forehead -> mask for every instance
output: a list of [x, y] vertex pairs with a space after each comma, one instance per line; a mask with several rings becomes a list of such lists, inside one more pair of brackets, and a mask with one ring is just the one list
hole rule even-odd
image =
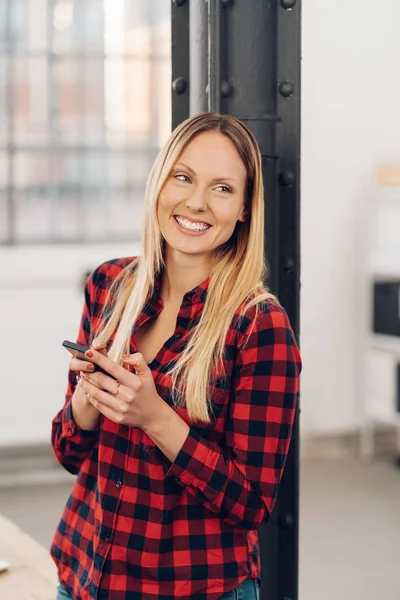
[[233, 142], [225, 135], [215, 131], [207, 131], [196, 136], [188, 145], [180, 155], [178, 162], [183, 162], [193, 169], [196, 173], [200, 175], [204, 173], [213, 177], [224, 176], [233, 176], [237, 178], [246, 178], [246, 168]]

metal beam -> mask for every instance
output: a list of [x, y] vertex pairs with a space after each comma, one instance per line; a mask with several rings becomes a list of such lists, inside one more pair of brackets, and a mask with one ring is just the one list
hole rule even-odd
[[[205, 110], [215, 111], [236, 116], [250, 128], [257, 138], [262, 155], [265, 192], [265, 250], [270, 268], [269, 286], [278, 296], [287, 311], [297, 339], [299, 335], [300, 257], [300, 73], [301, 57], [300, 42], [301, 0], [190, 0], [190, 17], [187, 0], [174, 0], [172, 13], [173, 127], [189, 116]], [[275, 509], [269, 522], [259, 533], [263, 586], [260, 600], [298, 600], [298, 573], [299, 411], [298, 406], [293, 432], [292, 441]], [[190, 48], [191, 59], [187, 60]]]
[[223, 112], [234, 115], [246, 124], [257, 138], [263, 159], [263, 168], [265, 191], [265, 252], [271, 267], [269, 285], [274, 292], [278, 293], [278, 272], [275, 266], [278, 262], [279, 250], [279, 217], [276, 178], [276, 130], [279, 119], [276, 109], [276, 82], [277, 54], [276, 24], [277, 20], [277, 3], [266, 0], [253, 0], [249, 11], [249, 3], [244, 0], [224, 3], [222, 35], [221, 85], [222, 107]]
[[175, 129], [178, 124], [189, 117], [189, 12], [189, 4], [188, 0], [172, 0], [171, 13], [171, 34], [172, 88], [173, 92], [172, 101], [172, 129]]
[[208, 81], [208, 63], [204, 59], [208, 51], [208, 17], [207, 2], [204, 0], [191, 0], [189, 14], [189, 42], [190, 86], [189, 111], [190, 115], [197, 114], [209, 110], [207, 89]]
[[[299, 339], [300, 317], [300, 173], [301, 97], [301, 0], [280, 0], [277, 22], [277, 82], [278, 86], [277, 109], [280, 119], [277, 129], [276, 144], [278, 159], [279, 243], [279, 283], [278, 294], [287, 311], [297, 339]], [[298, 405], [293, 429], [292, 440], [278, 498], [277, 509], [279, 531], [278, 564], [278, 599], [297, 600], [298, 594], [299, 502], [299, 427], [300, 409]]]

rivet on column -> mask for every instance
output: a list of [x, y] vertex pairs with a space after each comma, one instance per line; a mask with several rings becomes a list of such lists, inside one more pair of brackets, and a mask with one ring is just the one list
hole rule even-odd
[[286, 273], [286, 274], [290, 274], [294, 272], [295, 270], [295, 262], [293, 258], [291, 257], [286, 257], [284, 261], [284, 269]]
[[178, 94], [181, 94], [186, 92], [188, 85], [186, 80], [182, 77], [178, 77], [173, 81], [172, 86], [173, 90]]
[[283, 186], [290, 186], [294, 184], [296, 180], [295, 174], [291, 171], [287, 170], [283, 170], [279, 175], [279, 183]]
[[293, 516], [289, 513], [287, 513], [279, 518], [279, 523], [281, 527], [286, 528], [291, 528], [295, 524], [295, 520]]
[[223, 97], [227, 97], [230, 95], [232, 91], [232, 87], [229, 82], [226, 81], [222, 81], [220, 90]]
[[280, 84], [279, 89], [280, 95], [286, 98], [292, 96], [294, 92], [294, 88], [293, 84], [289, 81], [284, 81]]

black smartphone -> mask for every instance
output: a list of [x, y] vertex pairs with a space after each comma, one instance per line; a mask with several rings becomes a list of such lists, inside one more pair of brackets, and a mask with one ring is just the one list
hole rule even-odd
[[[91, 362], [89, 358], [85, 356], [85, 352], [90, 349], [82, 344], [75, 343], [68, 340], [64, 340], [62, 344], [74, 357], [87, 362]], [[101, 372], [111, 377], [111, 375], [103, 369], [94, 363], [93, 363], [95, 371]]]

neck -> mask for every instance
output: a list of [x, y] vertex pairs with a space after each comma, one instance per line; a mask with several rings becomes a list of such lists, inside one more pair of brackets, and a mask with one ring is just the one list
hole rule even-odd
[[211, 269], [210, 261], [206, 261], [203, 256], [190, 256], [167, 251], [165, 259], [165, 268], [162, 277], [160, 293], [164, 303], [169, 305], [174, 304], [180, 307], [183, 297], [186, 293], [199, 285], [210, 275]]

